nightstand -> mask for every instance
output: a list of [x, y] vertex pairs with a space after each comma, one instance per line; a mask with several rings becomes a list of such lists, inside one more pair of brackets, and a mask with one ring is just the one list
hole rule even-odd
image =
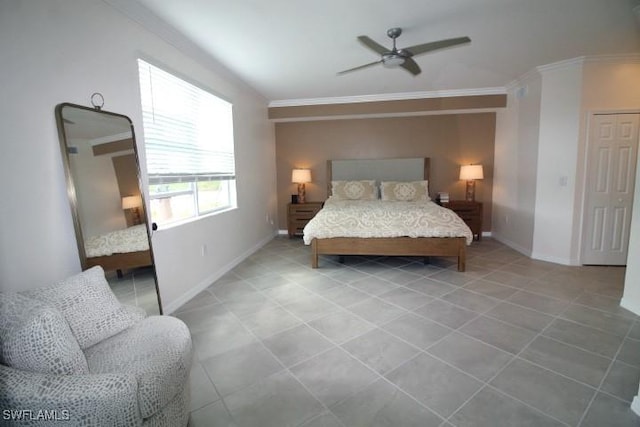
[[305, 226], [321, 209], [323, 205], [323, 202], [307, 202], [305, 203], [296, 204], [290, 203], [288, 205], [287, 213], [288, 233], [290, 238], [296, 235], [302, 235]]
[[448, 202], [442, 203], [442, 206], [452, 210], [468, 225], [474, 235], [474, 239], [479, 240], [481, 239], [482, 231], [483, 207], [482, 209], [482, 202], [459, 200], [452, 200]]

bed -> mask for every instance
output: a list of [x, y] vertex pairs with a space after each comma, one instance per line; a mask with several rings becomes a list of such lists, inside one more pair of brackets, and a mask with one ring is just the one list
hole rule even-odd
[[85, 251], [87, 268], [99, 265], [106, 271], [117, 271], [120, 277], [122, 273], [122, 270], [148, 266], [153, 264], [152, 258], [149, 246], [149, 241], [145, 224], [142, 224], [92, 237], [85, 240]]
[[[408, 159], [342, 160], [329, 160], [327, 165], [328, 198], [324, 208], [305, 226], [303, 239], [307, 245], [311, 245], [312, 252], [311, 267], [318, 268], [319, 255], [368, 255], [391, 256], [443, 256], [456, 257], [458, 271], [465, 271], [466, 247], [473, 239], [470, 229], [455, 213], [428, 200], [403, 201], [357, 200], [347, 200], [343, 197], [337, 199], [333, 193], [332, 181], [374, 181], [378, 190], [381, 182], [410, 182], [429, 181], [430, 158]], [[401, 226], [394, 229], [394, 223]]]

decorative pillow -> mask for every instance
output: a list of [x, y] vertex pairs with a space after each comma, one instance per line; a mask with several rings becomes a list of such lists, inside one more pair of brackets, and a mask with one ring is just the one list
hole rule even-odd
[[430, 201], [428, 190], [428, 181], [424, 180], [425, 181], [401, 182], [390, 181], [386, 182], [382, 181], [380, 187], [381, 191], [381, 199], [391, 201]]
[[19, 294], [0, 294], [0, 362], [5, 365], [25, 371], [61, 375], [89, 373], [86, 359], [62, 314], [52, 307]]
[[50, 287], [31, 291], [23, 292], [26, 296], [37, 299], [52, 305], [62, 313], [70, 327], [80, 346], [83, 350], [130, 327], [135, 323], [135, 319], [129, 312], [116, 298], [106, 281], [102, 267], [97, 266], [57, 283]]
[[332, 194], [336, 199], [349, 200], [373, 200], [377, 199], [377, 192], [374, 180], [361, 180], [359, 181], [332, 181]]

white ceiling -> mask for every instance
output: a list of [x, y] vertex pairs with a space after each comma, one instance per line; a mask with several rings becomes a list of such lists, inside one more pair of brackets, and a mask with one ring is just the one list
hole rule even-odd
[[[207, 52], [272, 101], [298, 99], [432, 91], [445, 91], [502, 87], [537, 66], [586, 55], [627, 54], [640, 52], [640, 24], [632, 10], [639, 0], [317, 0], [136, 0]], [[385, 31], [394, 26], [402, 27], [404, 33], [398, 40], [398, 47], [468, 35], [472, 43], [415, 57], [423, 72], [415, 77], [402, 69], [387, 69], [380, 65], [340, 76], [336, 72], [378, 60], [378, 56], [355, 40], [358, 35], [367, 35], [384, 46], [392, 45]]]

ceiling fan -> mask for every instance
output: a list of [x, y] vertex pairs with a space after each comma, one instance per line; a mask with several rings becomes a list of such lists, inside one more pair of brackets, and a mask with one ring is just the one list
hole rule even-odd
[[392, 28], [387, 31], [387, 36], [393, 40], [393, 47], [390, 51], [367, 36], [359, 36], [358, 40], [367, 47], [382, 56], [380, 60], [342, 71], [336, 73], [339, 75], [369, 67], [380, 63], [389, 68], [399, 67], [403, 68], [415, 76], [421, 73], [421, 69], [412, 57], [421, 54], [440, 49], [470, 42], [472, 40], [468, 37], [462, 37], [447, 39], [416, 45], [401, 49], [397, 49], [396, 44], [396, 40], [402, 33], [402, 28]]

